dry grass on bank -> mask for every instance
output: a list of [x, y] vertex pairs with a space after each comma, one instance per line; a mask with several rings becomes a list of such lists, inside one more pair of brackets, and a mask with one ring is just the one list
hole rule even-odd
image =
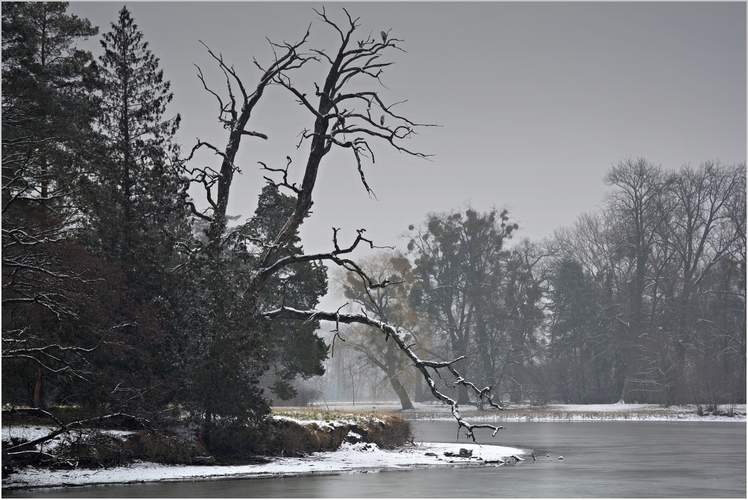
[[[53, 468], [69, 468], [78, 466], [99, 467], [121, 466], [138, 460], [166, 464], [204, 465], [261, 463], [272, 457], [296, 457], [318, 452], [337, 450], [343, 442], [356, 443], [361, 441], [375, 444], [384, 449], [391, 449], [406, 443], [411, 438], [410, 423], [397, 414], [364, 412], [322, 412], [306, 409], [275, 411], [272, 418], [255, 428], [236, 425], [217, 426], [212, 430], [209, 446], [195, 425], [184, 423], [168, 428], [127, 430], [121, 428], [109, 429], [87, 427], [59, 435], [41, 445], [31, 446], [22, 454], [16, 453], [3, 462], [4, 476], [20, 466], [31, 465]], [[55, 429], [41, 419], [25, 418], [4, 419], [3, 451], [49, 434]]]
[[[276, 429], [286, 427], [291, 435], [300, 431], [291, 431], [296, 426], [302, 427], [311, 435], [306, 438], [318, 443], [320, 447], [308, 451], [325, 451], [337, 449], [343, 441], [355, 442], [362, 441], [374, 443], [380, 447], [387, 449], [402, 445], [411, 438], [410, 423], [402, 416], [394, 413], [383, 412], [319, 410], [307, 408], [274, 408], [273, 415]], [[304, 446], [306, 451], [309, 446]]]
[[463, 412], [475, 418], [502, 421], [539, 421], [598, 420], [642, 420], [656, 418], [666, 418], [670, 417], [677, 418], [676, 413], [662, 408], [652, 408], [616, 411], [596, 410], [569, 410], [562, 408], [547, 407], [549, 408], [528, 408], [508, 409], [501, 411], [483, 411]]

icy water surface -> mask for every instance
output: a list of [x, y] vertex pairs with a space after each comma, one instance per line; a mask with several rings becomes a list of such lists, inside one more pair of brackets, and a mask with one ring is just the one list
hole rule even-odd
[[[718, 422], [617, 422], [506, 423], [495, 439], [490, 437], [490, 431], [478, 432], [479, 441], [534, 450], [539, 461], [528, 460], [515, 466], [422, 469], [418, 470], [267, 479], [249, 479], [74, 488], [35, 491], [22, 496], [164, 497], [515, 497], [746, 497], [746, 424]], [[412, 427], [417, 441], [456, 442], [456, 425], [451, 422], [415, 422]]]

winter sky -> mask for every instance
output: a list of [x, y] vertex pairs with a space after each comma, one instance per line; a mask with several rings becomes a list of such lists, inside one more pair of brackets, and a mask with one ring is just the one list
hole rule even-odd
[[[411, 224], [421, 224], [428, 212], [441, 212], [470, 205], [479, 210], [507, 207], [520, 228], [519, 236], [539, 241], [560, 226], [572, 224], [581, 213], [596, 211], [607, 189], [601, 178], [609, 167], [624, 158], [643, 156], [669, 170], [715, 158], [732, 165], [746, 160], [746, 3], [702, 3], [527, 3], [363, 3], [127, 2], [129, 10], [158, 58], [175, 95], [168, 113], [183, 115], [178, 139], [187, 152], [198, 137], [223, 147], [227, 138], [216, 120], [217, 102], [201, 87], [194, 64], [199, 65], [214, 90], [224, 92], [224, 78], [199, 39], [234, 65], [249, 87], [254, 87], [258, 74], [251, 57], [266, 65], [273, 56], [265, 36], [276, 42], [300, 40], [311, 22], [310, 46], [334, 50], [335, 35], [313, 12], [324, 5], [330, 17], [345, 24], [344, 7], [361, 22], [360, 37], [389, 30], [407, 52], [393, 54], [394, 65], [386, 69], [379, 95], [388, 102], [408, 100], [397, 109], [414, 121], [441, 126], [421, 129], [407, 147], [433, 155], [430, 162], [389, 151], [384, 144], [375, 144], [376, 164], [365, 166], [367, 179], [377, 198], [368, 196], [359, 179], [351, 155], [331, 154], [321, 171], [312, 214], [301, 234], [306, 251], [329, 251], [333, 226], [341, 228], [341, 245], [351, 241], [359, 227], [379, 245], [406, 246], [401, 236]], [[289, 155], [298, 181], [309, 143], [297, 151], [298, 134], [314, 122], [281, 87], [267, 93], [248, 128], [266, 133], [270, 140], [245, 139], [239, 162], [244, 174], [236, 181], [229, 212], [244, 218], [252, 214], [263, 180], [257, 161], [281, 168]], [[105, 33], [116, 18], [122, 2], [71, 2], [69, 11], [90, 20]], [[313, 95], [312, 77], [321, 78], [322, 64], [299, 73], [297, 84]], [[202, 156], [196, 166], [220, 166], [215, 156]], [[100, 52], [97, 38], [89, 45], [98, 57]]]

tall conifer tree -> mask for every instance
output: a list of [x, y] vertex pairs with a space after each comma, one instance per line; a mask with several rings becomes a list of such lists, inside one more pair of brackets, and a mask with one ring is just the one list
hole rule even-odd
[[132, 391], [147, 391], [155, 406], [168, 399], [173, 380], [169, 378], [173, 363], [169, 356], [168, 339], [177, 322], [175, 287], [176, 279], [170, 269], [175, 266], [177, 257], [176, 242], [188, 232], [187, 211], [180, 194], [183, 188], [178, 166], [179, 149], [174, 140], [180, 117], [164, 118], [167, 106], [173, 97], [158, 60], [149, 49], [129, 10], [123, 6], [110, 30], [101, 39], [103, 52], [99, 60], [100, 108], [96, 125], [100, 140], [94, 154], [94, 167], [89, 171], [82, 205], [87, 218], [80, 235], [88, 247], [107, 263], [107, 268], [118, 272], [107, 279], [115, 297], [108, 309], [108, 314], [120, 324], [121, 346], [116, 356], [108, 361], [113, 373], [121, 374]]
[[[71, 251], [68, 238], [78, 214], [73, 199], [74, 184], [81, 167], [81, 146], [90, 139], [92, 113], [96, 109], [91, 95], [94, 71], [92, 54], [75, 48], [76, 42], [98, 33], [89, 21], [67, 13], [68, 4], [64, 2], [8, 2], [2, 4], [2, 158], [3, 376], [3, 400], [45, 406], [44, 388], [50, 373], [71, 373], [68, 353], [73, 352], [73, 340], [59, 333], [74, 320], [79, 320], [87, 295], [75, 289], [77, 274], [73, 260], [80, 258]], [[87, 332], [87, 325], [80, 323], [77, 331]]]
[[175, 226], [183, 222], [184, 212], [180, 202], [181, 181], [175, 165], [178, 149], [172, 140], [181, 118], [164, 119], [166, 108], [173, 96], [169, 84], [159, 66], [159, 59], [152, 53], [127, 8], [122, 7], [117, 21], [103, 37], [101, 42], [104, 52], [100, 59], [102, 74], [102, 97], [100, 129], [105, 138], [105, 146], [102, 150], [98, 197], [93, 200], [97, 217], [98, 243], [106, 254], [121, 261], [131, 278], [138, 276], [136, 282], [151, 277], [150, 286], [157, 285], [161, 267], [168, 262], [176, 236]]

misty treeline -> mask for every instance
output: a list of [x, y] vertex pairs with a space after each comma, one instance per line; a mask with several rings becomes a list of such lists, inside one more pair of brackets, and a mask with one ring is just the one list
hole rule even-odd
[[[643, 403], [716, 405], [745, 402], [746, 357], [745, 260], [746, 236], [745, 217], [746, 165], [723, 165], [715, 160], [667, 171], [642, 157], [622, 160], [610, 168], [604, 178], [609, 190], [599, 211], [581, 215], [575, 223], [540, 242], [513, 239], [518, 229], [507, 210], [481, 212], [471, 207], [431, 215], [419, 226], [409, 226], [406, 248], [383, 252], [360, 263], [370, 274], [399, 284], [388, 289], [369, 291], [355, 275], [338, 272], [335, 282], [350, 303], [396, 323], [408, 331], [413, 345], [439, 359], [466, 358], [455, 365], [463, 376], [482, 387], [491, 387], [502, 402], [543, 404], [549, 402], [582, 403], [638, 402]], [[343, 398], [367, 393], [381, 398], [396, 393], [404, 409], [416, 402], [432, 399], [403, 357], [383, 340], [357, 326], [340, 335], [342, 357], [328, 369], [346, 381], [338, 390]], [[461, 386], [455, 396], [460, 403], [475, 402]], [[351, 366], [368, 367], [365, 378], [355, 378]]]

